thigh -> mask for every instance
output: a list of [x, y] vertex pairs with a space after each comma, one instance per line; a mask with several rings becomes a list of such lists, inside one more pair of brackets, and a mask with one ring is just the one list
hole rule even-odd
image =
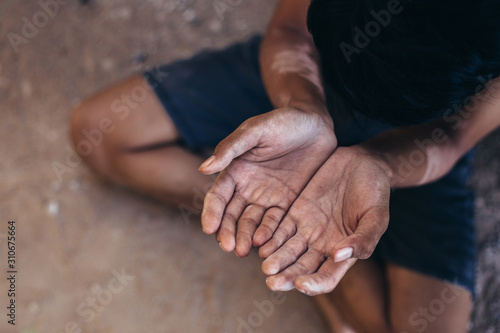
[[107, 148], [121, 150], [133, 149], [178, 139], [179, 134], [174, 124], [166, 112], [163, 106], [145, 78], [138, 74], [97, 94], [83, 102], [75, 111], [72, 118], [73, 128], [78, 127], [77, 133], [72, 133], [82, 139], [89, 140], [97, 140], [98, 132], [103, 134], [104, 144]]
[[356, 332], [385, 333], [456, 333], [467, 332], [468, 325], [472, 304], [472, 295], [467, 289], [390, 263], [380, 263], [368, 258], [368, 260], [358, 260], [346, 274], [337, 287], [331, 294], [334, 305], [344, 321]]
[[419, 332], [436, 333], [467, 333], [472, 303], [472, 296], [470, 292], [462, 287], [439, 280], [393, 264], [388, 264], [386, 269], [389, 311], [389, 319], [394, 332], [403, 333], [415, 333]]

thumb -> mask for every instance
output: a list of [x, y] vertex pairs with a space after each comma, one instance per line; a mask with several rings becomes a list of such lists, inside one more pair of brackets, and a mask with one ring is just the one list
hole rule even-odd
[[258, 146], [261, 136], [262, 131], [254, 130], [257, 129], [246, 121], [241, 125], [237, 129], [218, 144], [212, 156], [202, 163], [198, 170], [204, 174], [212, 174], [224, 170], [231, 162], [234, 159], [255, 147]]
[[331, 253], [331, 255], [336, 263], [350, 258], [365, 259], [370, 257], [383, 234], [387, 229], [389, 218], [388, 208], [380, 208], [376, 209], [373, 209], [366, 213], [360, 220], [356, 229], [353, 234], [345, 238], [336, 244]]

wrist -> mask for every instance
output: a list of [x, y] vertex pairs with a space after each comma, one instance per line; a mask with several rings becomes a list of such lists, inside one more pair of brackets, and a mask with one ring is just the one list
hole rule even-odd
[[395, 174], [394, 169], [389, 158], [383, 153], [379, 150], [375, 149], [372, 146], [362, 143], [352, 147], [359, 151], [359, 153], [364, 155], [368, 158], [383, 171], [392, 187], [394, 186], [395, 180]]
[[323, 101], [319, 102], [309, 102], [296, 101], [288, 103], [288, 106], [303, 112], [308, 115], [318, 119], [318, 120], [327, 127], [333, 129], [334, 123], [333, 125], [333, 120], [330, 114], [326, 105]]

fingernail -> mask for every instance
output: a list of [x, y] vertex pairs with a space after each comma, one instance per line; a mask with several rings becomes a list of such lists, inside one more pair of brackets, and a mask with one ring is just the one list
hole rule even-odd
[[351, 258], [353, 254], [353, 248], [351, 247], [345, 247], [347, 248], [343, 248], [337, 251], [334, 258], [334, 262], [338, 262]]
[[210, 157], [204, 162], [200, 165], [199, 169], [205, 168], [209, 166], [213, 161], [215, 158], [215, 156], [213, 155]]
[[262, 268], [263, 272], [267, 275], [274, 275], [278, 273], [280, 268], [274, 265], [270, 265], [268, 261], [266, 261], [267, 259], [263, 262], [263, 266]]
[[302, 286], [303, 287], [301, 292], [302, 292], [308, 295], [316, 295], [321, 294], [326, 292], [321, 288], [322, 287], [318, 284], [313, 284], [309, 282], [304, 282]]
[[288, 281], [277, 286], [273, 281], [276, 279], [273, 275], [272, 277], [267, 277], [266, 280], [266, 284], [271, 287], [273, 287], [273, 290], [276, 291], [289, 291], [295, 289], [294, 283], [289, 281]]
[[295, 289], [294, 283], [292, 282], [286, 282], [282, 284], [276, 289], [279, 291], [289, 291]]

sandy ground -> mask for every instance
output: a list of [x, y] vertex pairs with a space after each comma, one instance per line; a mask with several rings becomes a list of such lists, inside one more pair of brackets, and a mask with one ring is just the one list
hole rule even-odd
[[[10, 284], [6, 278], [0, 279], [0, 332], [44, 333], [93, 332], [247, 332], [250, 325], [253, 332], [327, 332], [309, 297], [296, 293], [272, 294], [266, 289], [259, 259], [254, 251], [246, 260], [223, 253], [212, 238], [202, 234], [197, 216], [185, 219], [176, 207], [166, 207], [129, 191], [101, 182], [70, 153], [66, 127], [71, 109], [83, 99], [103, 88], [155, 64], [189, 56], [203, 48], [220, 47], [263, 31], [276, 2], [267, 0], [240, 1], [150, 0], [99, 0], [84, 8], [75, 1], [60, 1], [59, 11], [45, 20], [37, 1], [0, 0], [0, 216], [0, 267], [7, 278], [7, 237], [9, 220], [16, 220], [16, 327], [7, 324], [8, 289]], [[500, 133], [495, 133], [479, 146], [472, 185], [477, 188], [478, 291], [471, 332], [484, 333], [500, 332], [500, 177], [500, 156], [493, 154], [499, 147]], [[14, 47], [7, 37], [10, 32], [26, 37]], [[39, 25], [35, 29], [23, 28], [34, 21]], [[55, 172], [54, 165], [67, 167]]]

